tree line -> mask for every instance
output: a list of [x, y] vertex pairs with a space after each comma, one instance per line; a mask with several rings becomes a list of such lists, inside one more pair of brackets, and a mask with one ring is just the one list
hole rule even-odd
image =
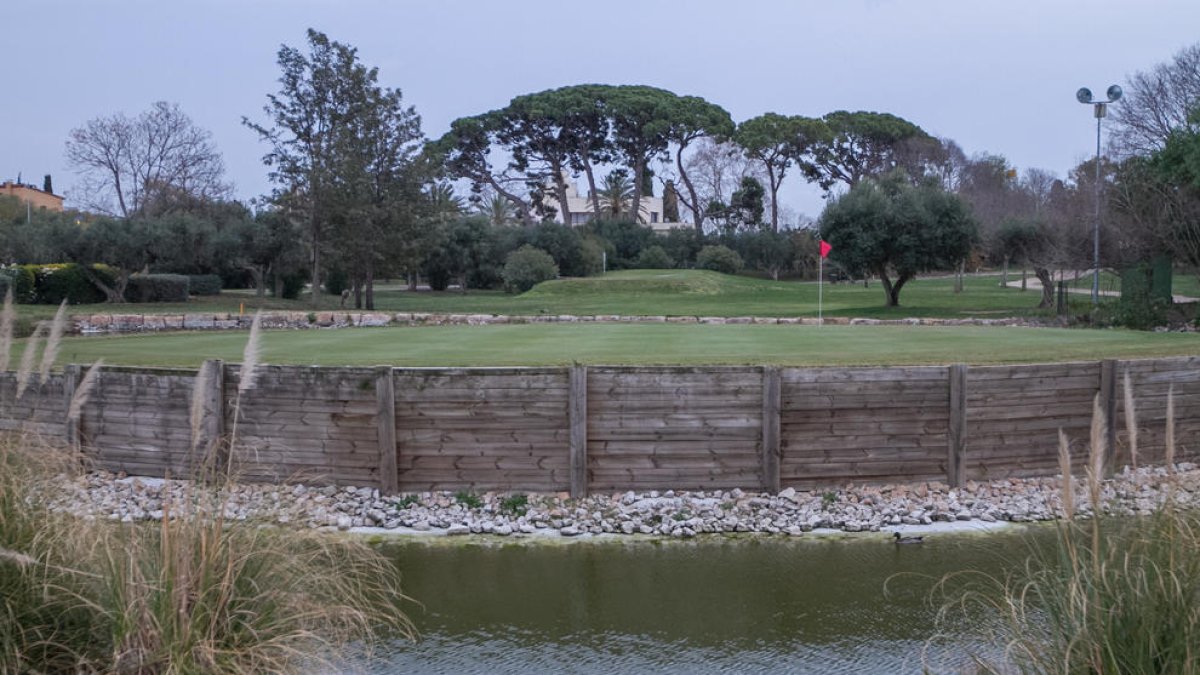
[[[356, 306], [373, 307], [375, 280], [396, 276], [464, 289], [509, 284], [504, 271], [508, 257], [527, 247], [550, 256], [558, 274], [581, 275], [632, 265], [696, 266], [705, 247], [725, 247], [746, 267], [776, 276], [812, 274], [818, 236], [834, 243], [833, 263], [849, 274], [879, 277], [890, 305], [898, 303], [900, 287], [916, 273], [970, 264], [1029, 265], [1042, 280], [1048, 305], [1053, 271], [1088, 267], [1094, 159], [1060, 178], [1036, 169], [1019, 170], [998, 154], [967, 155], [950, 139], [936, 138], [908, 120], [884, 112], [834, 111], [817, 118], [768, 112], [736, 124], [721, 105], [649, 86], [584, 84], [517, 96], [502, 108], [456, 119], [441, 138], [426, 140], [416, 111], [347, 45], [310, 29], [303, 49], [285, 45], [278, 51], [279, 89], [268, 95], [261, 116], [242, 120], [263, 145], [273, 192], [247, 206], [234, 202], [212, 137], [174, 104], [160, 103], [133, 119], [122, 114], [89, 120], [67, 138], [67, 156], [82, 175], [80, 201], [88, 211], [23, 221], [24, 213], [0, 199], [0, 253], [7, 262], [103, 263], [118, 272], [95, 280], [110, 301], [120, 302], [130, 274], [151, 271], [219, 275], [226, 285], [253, 285], [262, 294], [292, 295], [301, 285], [351, 292]], [[1104, 259], [1110, 267], [1165, 254], [1184, 264], [1200, 266], [1197, 78], [1200, 44], [1132, 79], [1126, 101], [1114, 107], [1115, 141], [1100, 169], [1105, 218]], [[779, 202], [779, 191], [787, 179], [809, 181], [827, 192], [827, 207], [818, 222], [802, 221]], [[641, 198], [662, 193], [665, 220], [692, 223], [692, 229], [657, 236], [645, 224]], [[586, 214], [574, 219], [567, 190], [574, 176], [587, 184]]]

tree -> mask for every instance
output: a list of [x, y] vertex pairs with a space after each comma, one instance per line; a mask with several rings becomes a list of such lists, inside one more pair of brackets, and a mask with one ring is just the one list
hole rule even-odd
[[879, 277], [884, 288], [887, 307], [898, 306], [901, 288], [920, 272], [950, 268], [966, 256], [976, 236], [976, 224], [967, 206], [960, 198], [929, 183], [913, 185], [903, 171], [895, 171], [881, 178], [860, 181], [846, 193], [830, 202], [821, 216], [821, 237], [832, 245], [832, 258], [853, 274], [872, 273]]
[[1122, 102], [1109, 107], [1114, 125], [1112, 141], [1117, 150], [1126, 155], [1140, 154], [1145, 155], [1163, 148], [1176, 130], [1185, 126], [1189, 115], [1200, 100], [1200, 42], [1178, 51], [1169, 62], [1158, 64], [1148, 71], [1134, 73], [1127, 84]]
[[598, 196], [601, 210], [601, 217], [609, 219], [620, 219], [624, 218], [632, 220], [638, 219], [634, 207], [636, 190], [629, 177], [628, 172], [621, 168], [612, 170], [603, 180], [602, 187]]
[[[685, 162], [696, 189], [698, 199], [706, 221], [716, 216], [721, 216], [734, 191], [740, 188], [743, 179], [748, 176], [756, 178], [761, 183], [767, 182], [768, 178], [760, 162], [748, 158], [739, 146], [732, 142], [718, 142], [714, 139], [705, 137], [700, 139]], [[716, 205], [719, 209], [714, 213], [708, 211], [707, 205]], [[686, 207], [695, 214], [695, 205], [686, 203]]]
[[400, 90], [378, 86], [378, 71], [359, 62], [356, 49], [309, 28], [307, 35], [309, 55], [286, 45], [280, 48], [277, 61], [282, 71], [280, 92], [269, 95], [264, 111], [270, 119], [270, 126], [242, 120], [271, 146], [263, 161], [271, 168], [270, 179], [277, 185], [274, 195], [276, 204], [305, 223], [304, 232], [309, 246], [313, 306], [318, 303], [324, 256], [335, 253], [362, 266], [369, 308], [372, 304], [373, 273], [380, 258], [382, 233], [405, 223], [415, 228], [411, 205], [419, 194], [412, 170], [420, 137], [420, 119], [411, 107], [404, 108]]
[[428, 146], [427, 152], [443, 169], [451, 177], [469, 180], [476, 195], [486, 188], [510, 201], [523, 223], [530, 224], [534, 222], [531, 203], [513, 191], [513, 182], [525, 183], [525, 178], [514, 178], [505, 171], [496, 171], [492, 166], [490, 155], [499, 124], [499, 111], [494, 111], [480, 115], [456, 119], [452, 122], [450, 131]]
[[766, 186], [770, 195], [772, 231], [777, 232], [779, 228], [778, 191], [790, 167], [798, 163], [806, 175], [815, 177], [816, 171], [809, 158], [814, 147], [820, 144], [829, 145], [829, 129], [823, 122], [799, 116], [785, 116], [774, 113], [766, 114], [747, 120], [738, 126], [734, 141], [744, 149], [747, 155], [761, 162], [767, 174], [768, 180]]
[[887, 113], [834, 111], [821, 118], [829, 130], [812, 149], [812, 176], [825, 191], [840, 182], [851, 188], [866, 178], [880, 176], [896, 168], [903, 168], [912, 179], [920, 179], [930, 164], [935, 164], [941, 152], [940, 143], [911, 122]]
[[671, 139], [671, 122], [672, 112], [678, 104], [678, 96], [666, 90], [640, 85], [612, 87], [606, 97], [607, 111], [612, 127], [610, 142], [631, 172], [634, 189], [632, 195], [633, 213], [640, 221], [641, 199], [645, 194], [646, 174], [652, 161], [665, 159]]
[[[668, 108], [669, 120], [667, 139], [675, 148], [675, 163], [676, 169], [687, 193], [685, 204], [693, 213], [696, 232], [702, 235], [705, 215], [699, 193], [688, 171], [688, 166], [684, 159], [684, 154], [693, 142], [705, 137], [721, 140], [730, 137], [734, 132], [735, 126], [729, 113], [722, 108], [699, 97], [685, 96], [677, 98]], [[678, 222], [678, 210], [675, 206], [673, 219], [663, 216], [669, 222]], [[668, 181], [674, 198], [678, 199], [679, 195], [674, 189], [674, 185]]]
[[[103, 292], [109, 303], [126, 303], [125, 292], [132, 274], [147, 268], [156, 261], [154, 253], [162, 237], [161, 222], [146, 218], [119, 219], [106, 217], [98, 219], [84, 227], [76, 227], [69, 240], [63, 243], [64, 252], [68, 259], [79, 264], [83, 272], [93, 284]], [[112, 268], [114, 278], [111, 284], [92, 270], [95, 264], [103, 264]]]
[[133, 119], [121, 113], [93, 119], [70, 132], [66, 146], [66, 156], [82, 177], [81, 189], [90, 209], [127, 218], [147, 214], [148, 208], [162, 192], [178, 192], [201, 201], [219, 200], [229, 193], [230, 187], [223, 179], [225, 166], [209, 132], [199, 127], [175, 104], [160, 101]]
[[515, 211], [510, 201], [498, 194], [494, 194], [477, 205], [476, 209], [478, 214], [483, 216], [492, 227], [504, 227], [516, 222]]

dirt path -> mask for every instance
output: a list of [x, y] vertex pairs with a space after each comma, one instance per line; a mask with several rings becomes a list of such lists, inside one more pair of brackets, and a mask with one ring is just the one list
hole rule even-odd
[[[1176, 294], [1172, 296], [1175, 303], [1182, 304], [1200, 302], [1200, 298]], [[1042, 285], [1039, 279], [1034, 276], [1026, 278], [1026, 288], [1030, 290], [1042, 291]], [[1091, 288], [1080, 288], [1068, 287], [1068, 293], [1090, 295], [1091, 293]], [[1120, 291], [1112, 290], [1100, 290], [1100, 295], [1108, 297], [1120, 297]], [[1022, 283], [1020, 279], [1006, 283], [1007, 288], [1020, 288]], [[1078, 278], [1085, 278], [1091, 274], [1089, 270]]]

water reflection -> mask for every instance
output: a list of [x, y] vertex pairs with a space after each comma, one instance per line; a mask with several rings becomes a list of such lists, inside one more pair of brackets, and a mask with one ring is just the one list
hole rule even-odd
[[386, 547], [404, 573], [406, 592], [422, 604], [408, 607], [425, 640], [417, 644], [399, 644], [376, 672], [455, 673], [604, 672], [734, 673], [755, 672], [884, 672], [959, 671], [971, 665], [970, 651], [995, 655], [999, 650], [966, 621], [951, 627], [950, 634], [934, 640], [936, 608], [928, 601], [932, 580], [966, 568], [999, 575], [1025, 558], [1030, 535], [1022, 532], [985, 535], [931, 537], [926, 545], [897, 547], [884, 535], [863, 539], [715, 539], [686, 542], [574, 542], [569, 545], [526, 545], [401, 543]]

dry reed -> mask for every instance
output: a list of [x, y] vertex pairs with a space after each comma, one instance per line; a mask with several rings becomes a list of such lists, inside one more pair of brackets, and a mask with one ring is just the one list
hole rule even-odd
[[16, 377], [16, 398], [20, 398], [28, 387], [34, 371], [38, 349], [38, 343], [45, 330], [45, 323], [39, 322], [26, 343]]
[[1176, 448], [1175, 415], [1174, 389], [1173, 384], [1169, 386], [1166, 410], [1165, 433], [1165, 454], [1164, 461], [1168, 473], [1174, 474], [1175, 470]]
[[1138, 429], [1136, 417], [1136, 407], [1129, 372], [1126, 368], [1123, 380], [1124, 406], [1124, 417], [1130, 453], [1130, 462], [1135, 473], [1138, 467]]
[[1060, 472], [1062, 477], [1061, 495], [1064, 517], [1068, 521], [1073, 520], [1075, 512], [1074, 507], [1074, 489], [1071, 462], [1069, 440], [1063, 429], [1059, 428], [1058, 432], [1059, 442], [1059, 452], [1058, 456]]
[[13, 292], [10, 284], [5, 296], [3, 308], [0, 312], [0, 371], [7, 372], [11, 362], [15, 317], [15, 311], [13, 301]]
[[39, 383], [45, 383], [57, 358], [59, 349], [67, 321], [66, 316], [67, 302], [65, 298], [60, 305], [50, 325], [49, 334], [42, 356], [39, 372]]
[[83, 408], [97, 384], [100, 372], [103, 365], [103, 360], [97, 360], [86, 372], [77, 385], [69, 405], [67, 418], [71, 421], [79, 421]]

